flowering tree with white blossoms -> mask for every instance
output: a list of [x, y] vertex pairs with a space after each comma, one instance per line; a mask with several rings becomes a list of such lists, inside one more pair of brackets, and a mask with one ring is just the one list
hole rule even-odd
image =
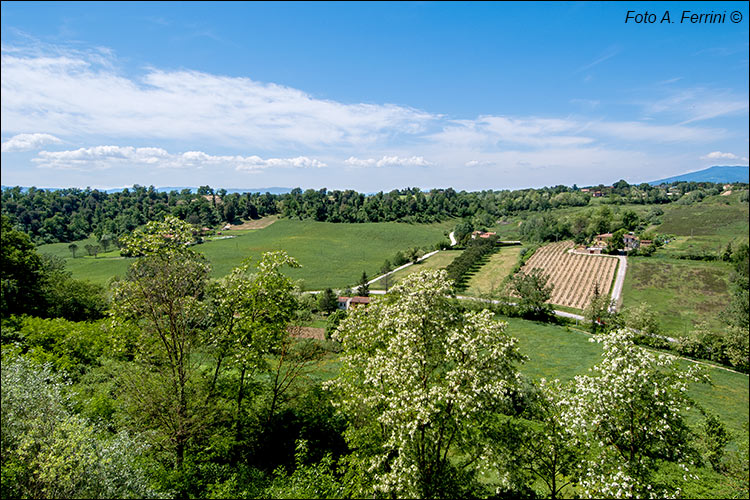
[[627, 331], [617, 331], [591, 338], [604, 344], [603, 360], [590, 370], [597, 375], [576, 376], [575, 388], [563, 417], [568, 427], [576, 432], [581, 445], [589, 457], [579, 465], [580, 485], [584, 496], [596, 498], [660, 498], [679, 495], [679, 491], [661, 491], [653, 482], [653, 477], [662, 462], [675, 462], [682, 468], [686, 479], [690, 473], [688, 466], [694, 463], [695, 453], [690, 443], [691, 432], [685, 421], [685, 413], [693, 404], [686, 391], [690, 382], [708, 381], [707, 375], [696, 365], [681, 371], [674, 363], [675, 358], [669, 355], [652, 353], [635, 345], [632, 340], [633, 334]]
[[547, 489], [547, 497], [553, 499], [559, 498], [576, 482], [577, 466], [583, 457], [574, 431], [566, 426], [566, 421], [563, 417], [568, 410], [569, 400], [569, 384], [563, 384], [558, 380], [548, 381], [541, 379], [540, 383], [525, 394], [521, 415], [508, 417], [503, 416], [498, 419], [498, 425], [491, 430], [496, 462], [506, 485], [521, 495], [531, 493], [529, 486], [541, 481]]
[[444, 271], [424, 271], [410, 275], [386, 296], [374, 300], [369, 307], [356, 309], [343, 321], [333, 336], [343, 344], [342, 373], [328, 385], [339, 394], [338, 406], [349, 419], [349, 426], [345, 435], [353, 452], [350, 463], [357, 476], [358, 494], [371, 495], [375, 492], [402, 497], [434, 498], [456, 495], [470, 487], [478, 469], [490, 452], [481, 427], [497, 412], [504, 411], [520, 380], [515, 364], [523, 359], [516, 347], [516, 340], [504, 334], [505, 323], [494, 321], [490, 312], [461, 312], [449, 297], [451, 284]]

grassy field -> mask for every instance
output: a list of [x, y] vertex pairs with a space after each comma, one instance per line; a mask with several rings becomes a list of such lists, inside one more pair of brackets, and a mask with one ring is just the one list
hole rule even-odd
[[[571, 380], [577, 375], [583, 374], [600, 360], [602, 345], [589, 341], [590, 335], [575, 329], [512, 318], [502, 319], [508, 323], [506, 333], [519, 339], [519, 349], [530, 359], [519, 369], [526, 375], [532, 378], [559, 379], [563, 381]], [[750, 405], [748, 376], [712, 366], [706, 366], [712, 380], [712, 385], [693, 384], [689, 392], [701, 405], [719, 415], [729, 428], [737, 433], [742, 432], [750, 417]], [[691, 419], [701, 418], [697, 411], [691, 410]], [[680, 360], [680, 364], [686, 367], [694, 362], [687, 360]]]
[[[602, 349], [600, 344], [589, 341], [590, 335], [577, 329], [513, 318], [498, 318], [508, 323], [506, 330], [507, 334], [518, 339], [518, 346], [522, 354], [527, 356], [528, 360], [519, 367], [520, 371], [529, 378], [536, 380], [543, 378], [550, 380], [559, 379], [565, 382], [573, 380], [576, 375], [582, 375], [601, 360]], [[720, 416], [730, 430], [736, 433], [741, 433], [750, 417], [750, 406], [748, 376], [709, 365], [705, 367], [712, 378], [712, 385], [693, 384], [689, 393], [701, 405]], [[314, 377], [323, 380], [336, 376], [339, 365], [337, 355], [330, 355], [315, 370]], [[691, 410], [690, 419], [695, 421], [701, 418], [698, 410]], [[684, 367], [690, 366], [694, 362], [689, 360], [680, 360], [680, 365]]]
[[720, 331], [723, 326], [718, 316], [726, 307], [730, 300], [728, 279], [730, 267], [727, 263], [681, 260], [663, 257], [629, 257], [628, 268], [623, 289], [623, 307], [635, 306], [643, 302], [649, 303], [659, 316], [660, 325], [667, 333], [684, 334], [688, 332], [698, 323], [705, 320], [713, 331]]
[[[425, 260], [405, 268], [389, 276], [388, 283], [389, 288], [407, 276], [413, 273], [428, 269], [443, 269], [452, 262], [455, 257], [459, 255], [462, 251], [454, 250], [443, 250]], [[385, 283], [384, 278], [370, 285], [370, 289], [377, 290], [385, 290]]]
[[501, 248], [498, 252], [490, 256], [489, 260], [475, 273], [469, 278], [467, 288], [463, 295], [476, 296], [492, 295], [495, 292], [500, 292], [499, 287], [510, 273], [517, 262], [522, 246], [507, 246]]
[[110, 249], [107, 253], [100, 253], [95, 257], [88, 255], [83, 245], [97, 243], [93, 237], [85, 240], [77, 241], [78, 248], [76, 252], [76, 258], [73, 258], [68, 247], [71, 243], [58, 243], [39, 246], [37, 250], [41, 253], [57, 256], [65, 260], [66, 269], [71, 272], [74, 278], [87, 280], [104, 285], [114, 276], [123, 276], [133, 259], [121, 257], [117, 248]]
[[676, 255], [688, 253], [699, 254], [703, 252], [714, 253], [723, 252], [729, 242], [739, 243], [748, 241], [749, 221], [748, 203], [740, 202], [738, 196], [739, 192], [727, 197], [715, 196], [704, 199], [701, 203], [684, 206], [676, 204], [669, 205], [664, 207], [664, 213], [661, 217], [662, 223], [656, 227], [657, 232], [665, 234], [673, 234], [680, 237], [658, 251], [666, 255]]
[[[258, 259], [263, 252], [275, 250], [284, 250], [299, 261], [303, 268], [286, 271], [292, 278], [304, 280], [305, 289], [318, 289], [328, 287], [341, 288], [355, 284], [363, 271], [374, 277], [385, 260], [392, 259], [396, 251], [416, 246], [429, 247], [446, 238], [445, 233], [453, 223], [415, 225], [398, 223], [341, 224], [306, 221], [297, 221], [283, 219], [263, 229], [232, 231], [224, 233], [236, 237], [209, 241], [194, 248], [207, 256], [212, 264], [212, 277], [222, 277], [247, 257]], [[97, 258], [86, 256], [72, 259], [66, 243], [39, 246], [40, 253], [52, 253], [65, 258], [67, 267], [72, 272], [74, 277], [104, 284], [114, 275], [123, 276], [131, 260], [120, 258], [116, 251], [101, 255]], [[84, 242], [78, 242], [81, 256]]]

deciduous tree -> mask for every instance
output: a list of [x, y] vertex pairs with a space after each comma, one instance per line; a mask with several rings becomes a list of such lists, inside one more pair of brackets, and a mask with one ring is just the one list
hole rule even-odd
[[549, 275], [545, 274], [541, 268], [535, 268], [530, 271], [525, 273], [520, 272], [515, 275], [512, 280], [512, 286], [518, 298], [518, 309], [522, 316], [534, 319], [542, 319], [548, 317], [552, 314], [552, 308], [547, 302], [551, 297], [554, 285], [549, 282]]
[[196, 253], [183, 244], [191, 230], [189, 225], [175, 218], [169, 218], [161, 223], [149, 223], [146, 228], [126, 239], [125, 250], [142, 256], [131, 265], [124, 280], [114, 283], [112, 312], [115, 320], [132, 322], [140, 328], [141, 334], [136, 361], [137, 371], [130, 379], [129, 396], [144, 425], [157, 428], [165, 439], [161, 444], [174, 452], [176, 470], [181, 471], [189, 441], [201, 423], [199, 416], [204, 410], [196, 395], [199, 391], [198, 370], [192, 355], [201, 342], [201, 332], [207, 324], [206, 309], [202, 301], [209, 273], [209, 266], [204, 256]]
[[482, 457], [489, 453], [489, 446], [478, 430], [498, 412], [503, 412], [518, 381], [515, 363], [522, 360], [514, 339], [504, 334], [505, 323], [494, 321], [490, 312], [460, 312], [447, 296], [452, 288], [444, 271], [426, 271], [413, 274], [367, 308], [356, 308], [341, 324], [333, 337], [343, 342], [342, 372], [330, 386], [339, 396], [338, 406], [349, 418], [350, 425], [345, 434], [353, 452], [350, 462], [358, 474], [359, 494], [369, 496], [378, 493], [400, 497], [432, 498], [468, 494], [475, 483], [477, 467]]
[[587, 458], [579, 464], [581, 493], [588, 498], [624, 498], [663, 497], [679, 495], [679, 491], [667, 491], [655, 483], [655, 474], [662, 462], [675, 462], [689, 475], [689, 467], [696, 459], [696, 452], [691, 443], [691, 435], [684, 414], [694, 404], [686, 393], [690, 382], [707, 381], [707, 377], [697, 364], [683, 371], [675, 364], [673, 355], [655, 354], [634, 345], [632, 332], [621, 330], [594, 337], [590, 340], [603, 343], [603, 360], [591, 369], [591, 375], [577, 376], [574, 390], [562, 419], [567, 427], [575, 432], [587, 452]]

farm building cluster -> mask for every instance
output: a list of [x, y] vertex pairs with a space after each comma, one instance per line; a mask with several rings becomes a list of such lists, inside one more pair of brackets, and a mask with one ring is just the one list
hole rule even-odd
[[490, 232], [480, 231], [476, 230], [478, 231], [473, 231], [471, 234], [471, 238], [474, 239], [479, 238], [483, 239], [487, 239], [491, 237], [496, 235], [496, 232]]
[[[600, 254], [607, 249], [609, 243], [613, 236], [613, 233], [603, 233], [595, 236], [593, 242], [590, 246], [586, 247], [586, 251], [591, 254]], [[623, 235], [624, 249], [626, 252], [650, 245], [654, 242], [652, 240], [642, 239], [636, 236], [632, 231]]]

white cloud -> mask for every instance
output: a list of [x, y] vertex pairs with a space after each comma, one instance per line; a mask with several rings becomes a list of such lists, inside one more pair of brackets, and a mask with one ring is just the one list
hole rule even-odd
[[495, 163], [491, 161], [481, 160], [469, 160], [471, 161], [467, 161], [464, 165], [467, 167], [477, 167], [493, 165]]
[[270, 168], [321, 168], [327, 165], [321, 161], [303, 156], [292, 158], [271, 158], [265, 160], [257, 156], [253, 156], [245, 158], [237, 157], [241, 159], [236, 167], [237, 170], [256, 170]]
[[17, 51], [2, 48], [2, 123], [3, 133], [38, 127], [57, 133], [102, 135], [112, 137], [178, 139], [208, 139], [220, 143], [256, 148], [289, 147], [303, 149], [370, 144], [395, 134], [419, 134], [438, 116], [408, 107], [385, 104], [347, 104], [315, 98], [295, 88], [258, 82], [247, 78], [221, 76], [194, 71], [164, 71], [150, 68], [139, 80], [122, 76], [111, 65], [103, 64], [82, 53], [22, 56]]
[[416, 167], [424, 167], [432, 165], [432, 163], [426, 160], [421, 156], [404, 157], [392, 156], [383, 156], [381, 159], [377, 160], [373, 158], [365, 159], [360, 159], [352, 156], [343, 162], [347, 165], [353, 167], [384, 167], [393, 166]]
[[684, 125], [719, 117], [747, 113], [749, 106], [747, 97], [734, 94], [726, 91], [722, 91], [700, 87], [677, 90], [666, 97], [650, 102], [644, 103], [644, 108], [647, 114], [652, 115], [667, 114], [677, 116], [683, 119], [678, 125]]
[[732, 153], [724, 153], [719, 151], [715, 151], [701, 157], [701, 159], [707, 160], [720, 159], [729, 159], [733, 160], [740, 159], [738, 156]]
[[323, 162], [303, 156], [292, 158], [272, 158], [264, 159], [258, 156], [227, 155], [223, 156], [211, 155], [201, 151], [191, 151], [175, 154], [171, 154], [164, 149], [151, 147], [136, 148], [129, 146], [97, 146], [75, 150], [53, 152], [41, 151], [32, 161], [44, 168], [79, 170], [98, 170], [121, 166], [150, 166], [160, 168], [188, 168], [201, 169], [205, 167], [224, 167], [233, 168], [239, 171], [258, 171], [266, 169], [291, 168], [320, 168], [327, 165]]
[[702, 127], [689, 127], [682, 124], [678, 125], [660, 125], [635, 121], [622, 121], [620, 122], [593, 122], [589, 124], [592, 130], [611, 137], [628, 141], [644, 141], [660, 143], [671, 142], [706, 142], [723, 137], [726, 132], [722, 130]]
[[700, 157], [700, 159], [705, 160], [713, 161], [720, 160], [732, 160], [736, 162], [742, 163], [743, 165], [748, 163], [748, 157], [741, 157], [732, 153], [727, 153], [719, 151], [715, 151]]
[[607, 49], [602, 55], [595, 60], [577, 69], [574, 73], [579, 73], [590, 69], [613, 57], [617, 55], [621, 52], [621, 48], [618, 46], [612, 46]]
[[37, 133], [32, 134], [19, 134], [14, 136], [2, 143], [1, 150], [3, 152], [20, 152], [40, 149], [43, 146], [49, 144], [59, 144], [63, 141], [51, 134]]
[[479, 147], [493, 146], [499, 143], [516, 144], [534, 147], [558, 147], [582, 145], [594, 142], [593, 138], [577, 134], [583, 129], [583, 125], [573, 120], [549, 118], [514, 118], [502, 116], [481, 116], [475, 120], [452, 120], [442, 131], [432, 135], [431, 139], [438, 142], [456, 145]]
[[[636, 103], [632, 116], [605, 114], [623, 102], [588, 99], [585, 93], [567, 104], [579, 114], [541, 116], [477, 115], [451, 117], [393, 104], [344, 103], [317, 98], [298, 89], [249, 79], [186, 70], [173, 71], [147, 67], [140, 76], [123, 75], [113, 54], [104, 49], [81, 51], [45, 47], [34, 50], [4, 46], [2, 50], [2, 135], [9, 138], [2, 146], [2, 152], [41, 149], [46, 144], [74, 144], [69, 151], [40, 151], [32, 163], [62, 172], [47, 171], [46, 179], [57, 184], [93, 185], [107, 177], [113, 185], [125, 185], [133, 181], [189, 185], [222, 182], [242, 185], [250, 173], [265, 173], [261, 178], [264, 185], [337, 185], [344, 188], [357, 184], [364, 190], [414, 184], [497, 187], [592, 181], [603, 177], [652, 180], [656, 169], [684, 168], [706, 151], [721, 149], [742, 152], [746, 145], [746, 128], [738, 129], [723, 121], [720, 128], [694, 123], [716, 116], [748, 114], [746, 96], [698, 89], [660, 89], [657, 98]], [[39, 181], [37, 169], [29, 169], [26, 155], [3, 155], [4, 178], [14, 176], [27, 184]], [[149, 144], [163, 147], [101, 146], [76, 148], [93, 144]], [[616, 55], [615, 48], [587, 66], [588, 70]], [[384, 167], [399, 167], [397, 175], [381, 175]], [[22, 137], [39, 135], [52, 137], [45, 143]], [[104, 175], [90, 174], [90, 170], [112, 169]], [[22, 134], [31, 130], [43, 131], [48, 134]], [[328, 165], [341, 168], [316, 171]], [[213, 155], [205, 151], [221, 151], [224, 155]]]
[[441, 131], [430, 136], [433, 141], [460, 147], [485, 148], [496, 146], [508, 149], [518, 145], [533, 148], [573, 148], [590, 145], [603, 136], [628, 141], [668, 142], [695, 141], [704, 142], [724, 136], [724, 131], [702, 127], [692, 127], [684, 125], [659, 125], [634, 121], [592, 121], [569, 119], [541, 118], [519, 118], [499, 116], [482, 116], [475, 120], [454, 120]]

